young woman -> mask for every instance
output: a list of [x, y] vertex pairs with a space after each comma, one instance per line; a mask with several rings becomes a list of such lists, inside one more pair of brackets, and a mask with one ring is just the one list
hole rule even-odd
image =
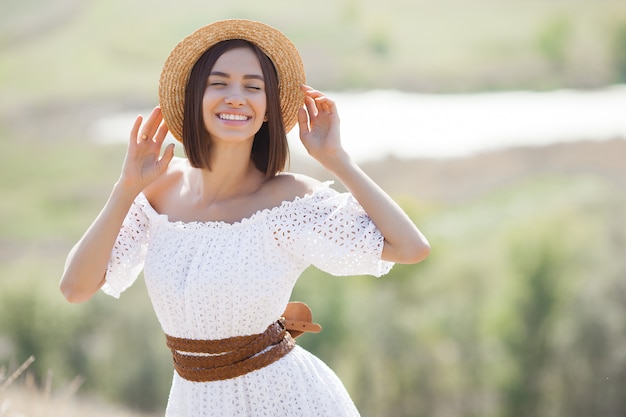
[[[304, 70], [297, 50], [282, 33], [262, 23], [244, 20], [227, 20], [210, 24], [187, 37], [173, 50], [165, 64], [160, 81], [160, 104], [145, 121], [139, 116], [132, 128], [123, 169], [103, 210], [69, 254], [60, 287], [69, 302], [84, 302], [100, 289], [116, 298], [134, 282], [142, 268], [150, 298], [173, 355], [175, 371], [166, 416], [358, 416], [358, 411], [335, 374], [315, 356], [295, 345], [282, 317], [298, 276], [311, 264], [336, 275], [361, 274], [383, 275], [396, 263], [417, 263], [427, 256], [430, 248], [425, 238], [398, 205], [361, 171], [340, 145], [339, 120], [334, 102], [322, 93], [304, 85]], [[350, 193], [339, 193], [310, 177], [284, 172], [288, 154], [286, 133], [298, 122], [300, 137], [309, 154], [339, 179]], [[168, 129], [184, 146], [187, 158], [173, 158], [173, 144], [161, 149]]]

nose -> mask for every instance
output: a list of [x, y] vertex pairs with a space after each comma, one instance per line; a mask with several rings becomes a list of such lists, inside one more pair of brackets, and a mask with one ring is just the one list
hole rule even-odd
[[225, 98], [225, 102], [228, 104], [232, 106], [241, 106], [246, 103], [244, 98], [239, 95], [230, 95]]
[[235, 106], [240, 106], [244, 104], [246, 100], [245, 99], [240, 89], [236, 88], [232, 88], [226, 96], [225, 98], [225, 102], [230, 105]]

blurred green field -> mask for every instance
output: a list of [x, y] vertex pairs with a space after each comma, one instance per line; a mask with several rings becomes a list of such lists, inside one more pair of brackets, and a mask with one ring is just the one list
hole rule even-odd
[[[6, 0], [0, 14], [0, 142], [3, 153], [0, 183], [0, 364], [13, 369], [32, 354], [37, 358], [30, 368], [36, 382], [43, 385], [50, 369], [53, 373], [51, 392], [63, 392], [77, 375], [85, 380], [77, 396], [162, 415], [171, 379], [171, 360], [141, 281], [118, 301], [100, 294], [85, 305], [66, 304], [57, 288], [66, 254], [103, 205], [121, 166], [125, 146], [87, 143], [81, 133], [103, 106], [112, 111], [154, 105], [160, 66], [174, 43], [195, 28], [219, 18], [242, 17], [265, 21], [281, 28], [301, 49], [311, 84], [326, 90], [394, 88], [410, 91], [454, 92], [505, 89], [591, 88], [626, 81], [626, 3], [622, 0], [411, 0], [350, 0], [284, 3], [243, 1], [217, 4], [188, 0], [175, 2], [151, 1]], [[405, 178], [406, 188], [394, 194], [431, 241], [433, 252], [427, 262], [414, 266], [397, 265], [387, 278], [333, 278], [310, 268], [298, 283], [293, 298], [308, 302], [325, 331], [297, 340], [328, 363], [341, 377], [364, 416], [427, 417], [623, 417], [626, 413], [626, 257], [626, 197], [623, 180], [593, 172], [532, 173], [473, 195], [470, 189], [454, 200], [425, 199]], [[0, 416], [8, 402], [23, 403], [21, 392], [0, 389]], [[27, 416], [55, 415], [54, 410], [11, 410]]]
[[[365, 417], [382, 415], [405, 416], [621, 416], [626, 410], [624, 399], [626, 359], [622, 354], [626, 339], [626, 262], [623, 254], [626, 249], [626, 195], [621, 184], [591, 173], [571, 175], [531, 175], [505, 187], [452, 203], [416, 200], [410, 189], [396, 196], [430, 240], [434, 251], [426, 262], [413, 266], [397, 265], [389, 276], [377, 280], [370, 277], [334, 278], [310, 268], [296, 287], [293, 298], [309, 302], [324, 330], [320, 335], [307, 335], [298, 341], [336, 369]], [[71, 305], [63, 300], [57, 286], [67, 251], [96, 215], [118, 173], [124, 151], [121, 145], [105, 146], [67, 141], [53, 144], [7, 142], [4, 149], [11, 156], [0, 184], [4, 202], [0, 207], [0, 363], [13, 367], [33, 354], [37, 359], [31, 368], [36, 381], [43, 381], [49, 370], [54, 372], [52, 392], [61, 392], [77, 375], [84, 379], [77, 398], [91, 398], [157, 414], [163, 412], [171, 378], [171, 360], [141, 280], [118, 301], [100, 293], [87, 304]], [[9, 395], [23, 395], [0, 391], [0, 403]]]
[[4, 2], [0, 33], [0, 108], [30, 100], [129, 99], [155, 100], [160, 68], [168, 53], [178, 41], [198, 27], [221, 18], [241, 17], [265, 21], [282, 29], [301, 50], [310, 82], [319, 88], [332, 90], [383, 88], [446, 92], [494, 89], [546, 89], [564, 87], [594, 87], [623, 81], [626, 76], [625, 51], [626, 4], [621, 0], [502, 1], [498, 0], [386, 0], [325, 0], [314, 2], [295, 1], [286, 6], [279, 1], [222, 3], [181, 0], [174, 6], [168, 1], [77, 1], [9, 0]]

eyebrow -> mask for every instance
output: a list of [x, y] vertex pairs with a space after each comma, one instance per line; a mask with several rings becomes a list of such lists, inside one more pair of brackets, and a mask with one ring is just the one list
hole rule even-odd
[[[261, 75], [252, 74], [251, 74], [244, 75], [243, 79], [257, 79], [264, 82], [264, 77]], [[218, 71], [213, 71], [208, 75], [211, 76], [217, 76], [226, 78], [230, 78], [229, 74]]]

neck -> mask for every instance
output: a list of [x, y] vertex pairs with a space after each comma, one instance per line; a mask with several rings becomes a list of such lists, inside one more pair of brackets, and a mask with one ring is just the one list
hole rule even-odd
[[264, 174], [257, 169], [250, 157], [251, 147], [232, 147], [217, 149], [213, 149], [212, 156], [211, 170], [205, 169], [199, 170], [199, 177], [198, 186], [193, 188], [201, 200], [208, 203], [220, 200], [225, 200], [243, 194], [250, 193], [258, 189], [264, 178]]

